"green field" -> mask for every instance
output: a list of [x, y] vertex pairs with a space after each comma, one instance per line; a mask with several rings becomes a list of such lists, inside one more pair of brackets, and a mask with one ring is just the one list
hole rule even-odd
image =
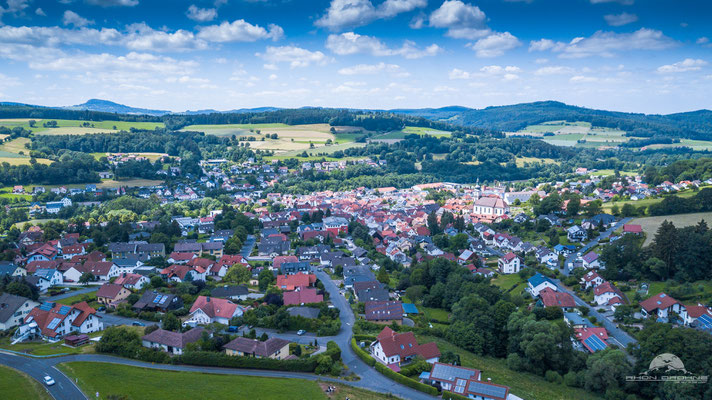
[[87, 345], [76, 348], [65, 346], [63, 341], [55, 343], [43, 342], [23, 342], [12, 345], [10, 337], [0, 338], [0, 349], [4, 349], [40, 356], [68, 354], [76, 354], [89, 352], [93, 351], [93, 346]]
[[374, 136], [372, 139], [377, 140], [382, 140], [403, 139], [407, 135], [413, 134], [434, 136], [437, 137], [449, 137], [451, 134], [451, 132], [422, 127], [411, 127], [409, 126], [399, 131], [394, 131], [381, 135]]
[[93, 399], [97, 391], [101, 399], [106, 399], [110, 396], [125, 396], [129, 399], [172, 400], [177, 398], [192, 399], [328, 399], [316, 382], [302, 380], [223, 375], [202, 373], [167, 371], [103, 363], [73, 362], [60, 364], [57, 367], [72, 379], [78, 379], [78, 385], [85, 394], [90, 394]]
[[[164, 127], [165, 125], [159, 122], [137, 122], [115, 121], [89, 121], [73, 120], [51, 119], [35, 119], [37, 125], [33, 128], [29, 126], [29, 119], [0, 119], [0, 126], [5, 126], [10, 128], [19, 126], [32, 131], [37, 134], [60, 134], [111, 133], [123, 130], [127, 131], [131, 128], [152, 130], [158, 127]], [[50, 121], [57, 121], [58, 128], [46, 128], [42, 126], [43, 122]], [[83, 123], [89, 123], [90, 127], [82, 127]]]
[[[11, 165], [30, 165], [30, 158], [29, 156], [30, 150], [25, 147], [25, 145], [30, 143], [30, 139], [21, 137], [7, 142], [3, 142], [0, 146], [0, 163], [5, 162], [9, 163]], [[53, 161], [46, 159], [40, 158], [36, 159], [38, 163], [49, 164]]]
[[[615, 146], [619, 143], [628, 141], [624, 131], [608, 128], [594, 127], [588, 122], [583, 122], [551, 121], [535, 125], [531, 125], [519, 131], [506, 133], [510, 136], [524, 136], [522, 135], [542, 137], [545, 142], [556, 145], [561, 146], [596, 147], [603, 146]], [[555, 136], [543, 136], [548, 132], [553, 133]], [[586, 140], [586, 143], [577, 143], [577, 140]]]
[[527, 285], [526, 281], [521, 278], [518, 274], [499, 274], [496, 278], [492, 279], [491, 283], [505, 291], [510, 290], [513, 286], [518, 285], [509, 293], [516, 294], [520, 294], [526, 289]]
[[522, 167], [527, 163], [534, 164], [532, 163], [549, 164], [560, 164], [560, 162], [550, 158], [527, 157], [517, 157], [516, 160], [516, 164], [518, 167]]
[[0, 393], [2, 398], [8, 400], [24, 400], [29, 399], [48, 400], [52, 398], [41, 384], [24, 373], [8, 367], [0, 365]]
[[[628, 200], [612, 202], [608, 202], [603, 204], [602, 209], [607, 212], [611, 210], [614, 205], [618, 205], [619, 209], [626, 204], [630, 204], [637, 208], [643, 206], [647, 208], [649, 206], [661, 202], [666, 196], [670, 196], [674, 195], [683, 198], [688, 198], [694, 196], [697, 192], [690, 190], [684, 191], [672, 194], [667, 194], [660, 197], [652, 198], [647, 198], [635, 201], [633, 200]], [[678, 216], [674, 216], [667, 219], [672, 219]]]
[[550, 383], [540, 376], [528, 373], [516, 372], [507, 368], [505, 359], [480, 356], [473, 354], [439, 338], [426, 336], [417, 338], [420, 343], [431, 342], [436, 342], [441, 352], [450, 351], [460, 355], [462, 366], [482, 370], [482, 381], [491, 378], [493, 383], [508, 386], [512, 394], [528, 400], [554, 400], [559, 399], [564, 400], [575, 399], [579, 400], [600, 399], [600, 397], [577, 388], [573, 388], [560, 384]]
[[[695, 225], [700, 221], [704, 219], [708, 224], [712, 223], [712, 212], [703, 212], [699, 213], [681, 214], [662, 216], [636, 218], [629, 223], [634, 224], [640, 224], [646, 236], [645, 246], [651, 243], [658, 228], [665, 220], [671, 221], [678, 228]], [[685, 197], [689, 197], [696, 192], [689, 191], [690, 195]], [[633, 202], [634, 205], [640, 202]], [[639, 201], [641, 202], [647, 200], [647, 199]], [[687, 192], [681, 193], [686, 195]]]

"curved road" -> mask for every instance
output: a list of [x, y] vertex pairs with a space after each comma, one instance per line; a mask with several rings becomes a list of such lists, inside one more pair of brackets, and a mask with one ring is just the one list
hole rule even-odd
[[243, 369], [163, 364], [153, 364], [135, 360], [96, 354], [84, 354], [45, 358], [35, 358], [0, 352], [0, 363], [24, 372], [41, 382], [45, 375], [51, 375], [57, 383], [48, 388], [51, 395], [58, 400], [87, 399], [72, 381], [54, 366], [60, 363], [77, 361], [98, 362], [105, 362], [132, 366], [174, 371], [197, 372], [236, 375], [330, 381], [349, 385], [381, 393], [389, 393], [405, 399], [422, 400], [432, 400], [433, 397], [390, 380], [363, 362], [353, 351], [350, 345], [355, 317], [349, 304], [339, 292], [338, 288], [325, 272], [316, 270], [316, 274], [330, 294], [332, 303], [340, 310], [341, 329], [336, 336], [319, 338], [326, 340], [334, 340], [342, 350], [342, 360], [349, 370], [360, 376], [359, 381], [345, 381], [313, 374], [281, 371]]

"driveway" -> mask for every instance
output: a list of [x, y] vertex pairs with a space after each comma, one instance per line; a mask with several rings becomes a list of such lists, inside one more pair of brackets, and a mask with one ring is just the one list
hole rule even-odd
[[43, 298], [41, 296], [40, 300], [44, 301], [55, 302], [59, 300], [71, 297], [78, 295], [90, 293], [94, 292], [98, 290], [100, 286], [87, 286], [89, 287], [84, 287], [78, 290], [76, 290], [54, 296]]
[[240, 255], [246, 259], [249, 257], [253, 249], [256, 242], [256, 237], [253, 235], [248, 235], [246, 239], [240, 252]]
[[118, 315], [114, 313], [108, 314], [104, 312], [97, 312], [105, 326], [124, 325], [132, 325], [136, 321], [143, 322], [146, 326], [151, 325], [157, 325], [158, 322], [143, 320], [137, 318], [133, 318], [123, 317]]

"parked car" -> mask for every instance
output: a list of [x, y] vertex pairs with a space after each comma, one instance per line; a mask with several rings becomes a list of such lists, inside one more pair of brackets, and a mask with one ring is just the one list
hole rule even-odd
[[299, 335], [300, 335], [300, 336], [305, 334], [307, 332], [304, 330], [300, 330], [296, 333]]
[[48, 386], [51, 386], [55, 384], [55, 382], [53, 378], [48, 375], [47, 375], [42, 379], [44, 379], [44, 383]]
[[239, 326], [229, 326], [227, 330], [229, 332], [238, 332], [239, 328]]
[[104, 306], [102, 306], [98, 308], [97, 311], [102, 312], [106, 311], [106, 307]]
[[132, 325], [135, 326], [145, 326], [145, 324], [139, 321], [133, 321]]

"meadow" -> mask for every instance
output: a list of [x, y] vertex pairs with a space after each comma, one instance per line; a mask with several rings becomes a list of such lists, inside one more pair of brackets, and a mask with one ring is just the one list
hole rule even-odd
[[699, 222], [704, 219], [708, 224], [712, 223], [712, 212], [702, 212], [700, 213], [680, 214], [672, 215], [637, 218], [629, 222], [632, 224], [640, 224], [643, 230], [646, 235], [645, 246], [651, 243], [659, 226], [666, 220], [673, 222], [676, 227], [679, 228], [695, 225]]
[[[117, 132], [121, 130], [127, 131], [131, 128], [152, 130], [158, 127], [164, 127], [164, 123], [152, 122], [138, 122], [116, 121], [92, 121], [72, 120], [50, 119], [57, 122], [57, 128], [47, 128], [42, 126], [44, 122], [51, 120], [49, 119], [34, 119], [36, 123], [35, 127], [30, 127], [29, 122], [32, 119], [0, 119], [0, 126], [5, 126], [9, 128], [19, 126], [29, 130], [36, 134], [52, 134], [56, 135], [65, 134], [80, 134], [111, 133]], [[83, 126], [84, 123], [89, 123], [88, 127]]]
[[8, 367], [0, 365], [0, 392], [4, 399], [13, 400], [35, 399], [42, 400], [48, 400], [52, 398], [41, 384], [24, 373]]
[[78, 385], [83, 392], [91, 394], [99, 393], [99, 399], [117, 398], [162, 400], [174, 400], [178, 392], [181, 398], [230, 399], [328, 399], [317, 382], [297, 379], [270, 378], [188, 372], [169, 371], [104, 363], [81, 362], [59, 363], [58, 368], [72, 379], [78, 379]]
[[[3, 143], [0, 146], [0, 163], [5, 162], [9, 163], [11, 165], [30, 165], [30, 159], [29, 155], [30, 150], [25, 147], [25, 145], [31, 143], [29, 138], [20, 137]], [[39, 158], [35, 160], [39, 163], [48, 165], [52, 163], [52, 160]]]

